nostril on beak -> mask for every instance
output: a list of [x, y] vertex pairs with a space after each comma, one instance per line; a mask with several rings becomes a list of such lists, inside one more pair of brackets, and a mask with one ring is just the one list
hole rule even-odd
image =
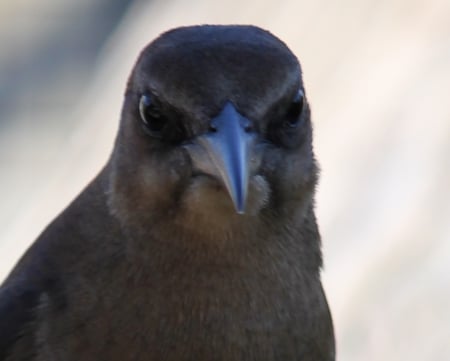
[[213, 119], [210, 123], [209, 125], [208, 132], [211, 133], [216, 133], [218, 130], [217, 122]]
[[242, 119], [241, 121], [241, 125], [245, 132], [248, 133], [252, 132], [254, 129], [253, 122], [252, 122], [248, 119]]

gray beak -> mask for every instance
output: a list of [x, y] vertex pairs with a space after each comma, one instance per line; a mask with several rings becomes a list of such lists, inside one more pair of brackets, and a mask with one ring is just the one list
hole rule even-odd
[[220, 114], [211, 120], [211, 130], [197, 139], [197, 142], [205, 149], [216, 169], [217, 175], [223, 182], [232, 200], [236, 210], [240, 214], [245, 213], [245, 208], [248, 188], [249, 170], [249, 165], [254, 136], [252, 130], [251, 121], [239, 114], [233, 104], [228, 102], [221, 111]]

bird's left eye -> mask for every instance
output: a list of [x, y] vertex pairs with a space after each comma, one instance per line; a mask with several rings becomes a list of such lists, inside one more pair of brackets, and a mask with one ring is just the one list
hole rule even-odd
[[167, 123], [167, 120], [161, 112], [157, 104], [150, 95], [142, 95], [140, 99], [139, 106], [139, 110], [141, 118], [146, 130], [153, 136], [159, 137]]
[[285, 120], [284, 125], [289, 128], [296, 128], [299, 124], [301, 119], [301, 115], [303, 108], [304, 92], [300, 89], [299, 89], [291, 103], [287, 111]]
[[303, 90], [299, 89], [295, 94], [288, 104], [284, 103], [283, 107], [279, 107], [276, 112], [272, 122], [269, 123], [267, 134], [267, 139], [271, 141], [273, 144], [289, 148], [294, 148], [301, 143], [307, 129], [305, 126], [308, 119], [308, 115], [305, 111], [305, 103]]

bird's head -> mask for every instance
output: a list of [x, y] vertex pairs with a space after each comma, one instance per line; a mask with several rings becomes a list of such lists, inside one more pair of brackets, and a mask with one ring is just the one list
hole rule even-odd
[[126, 222], [154, 227], [169, 220], [174, 227], [181, 226], [213, 233], [217, 229], [230, 231], [235, 224], [250, 223], [263, 219], [272, 222], [284, 218], [300, 217], [311, 206], [317, 174], [312, 148], [312, 134], [309, 108], [305, 95], [299, 63], [287, 46], [268, 32], [252, 26], [195, 26], [176, 29], [165, 33], [143, 50], [129, 78], [122, 114], [120, 129], [111, 161], [112, 172], [110, 205], [113, 212]]

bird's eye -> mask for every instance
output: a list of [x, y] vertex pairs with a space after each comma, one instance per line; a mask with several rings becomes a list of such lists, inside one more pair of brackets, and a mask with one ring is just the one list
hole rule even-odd
[[267, 131], [267, 139], [276, 145], [288, 148], [294, 148], [300, 145], [307, 134], [309, 128], [304, 125], [308, 125], [309, 115], [305, 104], [304, 93], [300, 88], [288, 104], [284, 103], [283, 106], [276, 109], [273, 115], [273, 121], [269, 123]]
[[141, 118], [146, 130], [153, 136], [158, 137], [160, 135], [167, 123], [167, 119], [162, 114], [157, 104], [150, 95], [142, 95], [140, 99], [139, 106], [139, 110]]
[[285, 120], [284, 125], [289, 128], [295, 128], [299, 125], [301, 118], [301, 114], [303, 109], [304, 95], [303, 91], [300, 88], [296, 94], [289, 107], [287, 111]]

